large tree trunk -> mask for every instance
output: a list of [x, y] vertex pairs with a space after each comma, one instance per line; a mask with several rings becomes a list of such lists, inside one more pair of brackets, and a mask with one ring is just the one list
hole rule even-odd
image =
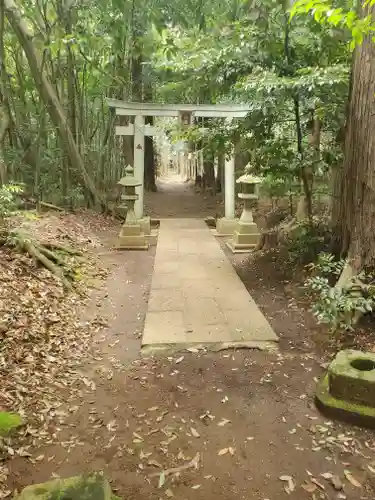
[[[348, 249], [349, 262], [355, 272], [361, 269], [375, 268], [375, 141], [374, 137], [375, 123], [375, 45], [370, 36], [366, 37], [362, 45], [356, 48], [354, 57], [352, 87], [348, 116], [345, 143], [345, 155], [343, 169], [342, 193], [340, 215], [341, 220], [340, 237], [343, 253]], [[375, 18], [375, 6], [363, 8], [363, 15], [371, 14]]]
[[[344, 191], [344, 174], [343, 165], [337, 163], [332, 166], [330, 183], [331, 193], [331, 202], [330, 206], [331, 218], [331, 226], [332, 234], [330, 246], [330, 251], [338, 258], [347, 256], [349, 242], [348, 233], [345, 220]], [[349, 112], [349, 106], [352, 92], [354, 57], [351, 71], [348, 97], [346, 105], [345, 120], [341, 125], [336, 136], [336, 142], [342, 150], [345, 155], [345, 141]]]
[[103, 209], [105, 205], [104, 201], [87, 172], [75, 142], [73, 136], [63, 109], [59, 101], [55, 91], [43, 71], [41, 58], [35, 49], [32, 40], [33, 37], [29, 30], [27, 22], [23, 19], [20, 11], [13, 0], [3, 0], [5, 12], [8, 20], [18, 39], [24, 51], [29, 64], [30, 70], [37, 86], [41, 98], [47, 107], [51, 119], [56, 127], [62, 143], [66, 150], [70, 160], [72, 167], [78, 171], [82, 177], [86, 188], [90, 191], [95, 201], [99, 202]]

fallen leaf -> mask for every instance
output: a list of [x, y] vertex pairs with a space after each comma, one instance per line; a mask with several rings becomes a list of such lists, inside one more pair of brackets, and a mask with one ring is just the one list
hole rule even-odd
[[228, 453], [229, 452], [229, 448], [224, 448], [220, 450], [219, 449], [218, 455], [221, 456], [222, 456]]
[[180, 356], [182, 357], [177, 358], [175, 362], [177, 364], [181, 363], [184, 359], [184, 356]]
[[162, 465], [160, 463], [155, 460], [152, 459], [147, 462], [148, 465], [153, 466], [158, 468], [162, 468]]
[[133, 437], [136, 438], [137, 443], [138, 442], [143, 442], [143, 440], [142, 435], [141, 437], [138, 433], [134, 432], [133, 433]]
[[165, 473], [166, 472], [162, 471], [159, 476], [158, 488], [162, 488], [162, 487], [165, 483], [165, 478], [166, 480]]
[[191, 426], [190, 430], [193, 437], [198, 438], [200, 437], [200, 435], [196, 429], [192, 427]]
[[221, 427], [222, 427], [231, 422], [231, 421], [225, 418], [223, 418], [217, 425]]
[[332, 479], [333, 475], [333, 474], [328, 472], [326, 473], [322, 473], [321, 475], [324, 479], [328, 480]]
[[311, 477], [311, 479], [310, 479], [312, 483], [313, 483], [317, 486], [322, 490], [325, 491], [325, 486], [316, 479], [317, 478]]
[[[193, 467], [197, 470], [199, 469], [200, 455], [198, 451], [194, 458], [190, 461], [183, 465], [178, 467], [174, 467], [169, 469], [165, 469], [162, 473], [165, 483], [165, 477], [172, 474], [176, 474], [181, 472], [182, 470], [186, 470]], [[158, 473], [153, 473], [149, 475], [152, 477], [159, 476], [159, 480], [160, 482], [160, 477]]]
[[343, 485], [339, 477], [334, 475], [330, 480], [331, 483], [334, 488], [334, 489], [338, 491], [343, 489]]
[[197, 489], [201, 488], [201, 484], [196, 484], [198, 485], [195, 485], [191, 487], [193, 490], [197, 490]]
[[354, 486], [358, 488], [362, 488], [362, 484], [353, 476], [349, 470], [344, 470], [344, 474], [346, 479]]
[[116, 425], [116, 420], [113, 420], [109, 422], [106, 427], [107, 427], [108, 431], [112, 432], [116, 430], [117, 424]]
[[292, 493], [295, 489], [295, 483], [292, 477], [287, 475], [283, 475], [279, 477], [280, 480], [287, 483], [284, 488], [287, 494], [288, 494]]
[[309, 483], [303, 483], [301, 486], [303, 489], [309, 493], [314, 493], [316, 491], [317, 487], [315, 484]]

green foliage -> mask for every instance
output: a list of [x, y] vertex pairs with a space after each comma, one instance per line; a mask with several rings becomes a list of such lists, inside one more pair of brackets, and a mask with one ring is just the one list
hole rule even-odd
[[[365, 13], [364, 17], [359, 17], [356, 11], [357, 7], [357, 2], [353, 1], [348, 1], [334, 2], [330, 0], [297, 0], [294, 4], [291, 10], [291, 18], [301, 13], [311, 13], [317, 22], [323, 24], [331, 25], [335, 27], [340, 27], [350, 31], [351, 35], [350, 48], [353, 49], [358, 45], [362, 44], [364, 37], [375, 33], [375, 24], [371, 12], [367, 11], [367, 8], [371, 7], [375, 4], [375, 0], [366, 0], [361, 3]], [[335, 9], [334, 3], [343, 4]]]
[[329, 325], [332, 331], [352, 329], [357, 317], [357, 313], [365, 314], [373, 311], [375, 304], [375, 289], [373, 285], [373, 277], [364, 273], [351, 278], [342, 286], [332, 286], [332, 276], [336, 280], [343, 270], [345, 266], [345, 260], [336, 261], [333, 255], [323, 253], [319, 255], [318, 262], [309, 266], [314, 275], [307, 279], [304, 286], [312, 295], [314, 299], [314, 303], [312, 307], [312, 311], [318, 322]]
[[282, 198], [291, 194], [294, 190], [294, 186], [287, 182], [282, 178], [277, 177], [271, 174], [269, 174], [264, 177], [260, 186], [260, 194], [268, 197], [272, 199], [275, 198]]
[[330, 231], [326, 219], [317, 217], [313, 217], [312, 221], [305, 220], [298, 223], [286, 236], [286, 240], [285, 241], [291, 263], [296, 264], [306, 264], [315, 261], [319, 254], [326, 249], [330, 236]]
[[[165, 102], [246, 102], [250, 110], [245, 119], [228, 122], [218, 119], [198, 123], [185, 139], [201, 143], [205, 154], [224, 150], [230, 154], [234, 141], [244, 158], [253, 157], [253, 172], [266, 178], [269, 189], [273, 185], [279, 191], [284, 180], [284, 193], [301, 190], [301, 169], [309, 166], [321, 185], [326, 182], [330, 167], [340, 161], [340, 151], [335, 139], [345, 119], [345, 106], [349, 85], [349, 35], [331, 24], [320, 25], [307, 16], [294, 16], [291, 23], [284, 2], [253, 0], [247, 4], [247, 10], [239, 8], [234, 17], [217, 12], [205, 13], [207, 23], [202, 27], [173, 24], [165, 27], [156, 39], [157, 47], [152, 59], [153, 68], [161, 83], [157, 91], [158, 98]], [[320, 120], [322, 131], [319, 155], [309, 144], [311, 121], [314, 117]], [[205, 132], [199, 131], [204, 124]]]
[[13, 432], [18, 428], [22, 426], [23, 422], [21, 417], [19, 414], [2, 411], [0, 411], [0, 436], [7, 436]]
[[16, 198], [17, 194], [19, 194], [24, 190], [21, 186], [14, 184], [8, 184], [0, 187], [0, 221], [10, 216], [15, 211], [16, 207]]

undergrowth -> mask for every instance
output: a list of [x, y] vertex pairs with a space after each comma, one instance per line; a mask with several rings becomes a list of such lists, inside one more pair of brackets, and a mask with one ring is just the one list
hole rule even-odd
[[319, 323], [329, 325], [331, 331], [335, 332], [345, 330], [352, 330], [361, 315], [372, 313], [375, 308], [375, 290], [374, 277], [363, 272], [347, 280], [342, 286], [337, 284], [338, 277], [341, 275], [346, 263], [343, 259], [336, 261], [333, 255], [326, 253], [321, 253], [315, 263], [310, 263], [308, 267], [312, 275], [305, 282], [304, 287], [311, 295], [313, 299], [312, 312]]

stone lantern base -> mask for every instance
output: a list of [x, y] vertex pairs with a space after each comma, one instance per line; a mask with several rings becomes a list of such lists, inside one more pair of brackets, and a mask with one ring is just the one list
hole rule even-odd
[[231, 236], [233, 235], [238, 223], [238, 219], [232, 218], [228, 218], [224, 217], [219, 219], [216, 222], [216, 227], [215, 236], [222, 237], [226, 237]]
[[232, 239], [226, 243], [229, 249], [234, 253], [246, 253], [254, 249], [257, 245], [260, 239], [260, 235], [257, 224], [253, 222], [243, 222], [239, 221], [233, 235]]
[[140, 223], [132, 224], [125, 224], [121, 228], [117, 243], [115, 247], [119, 249], [130, 250], [148, 250], [149, 246], [146, 235], [142, 230]]
[[141, 227], [142, 232], [144, 232], [146, 236], [151, 234], [151, 219], [149, 216], [145, 216], [142, 218], [138, 219], [139, 223]]
[[151, 246], [155, 246], [157, 243], [157, 232], [156, 230], [151, 228], [151, 220], [150, 216], [145, 216], [137, 221], [139, 222], [139, 223], [141, 227], [141, 230], [145, 235], [147, 243]]

